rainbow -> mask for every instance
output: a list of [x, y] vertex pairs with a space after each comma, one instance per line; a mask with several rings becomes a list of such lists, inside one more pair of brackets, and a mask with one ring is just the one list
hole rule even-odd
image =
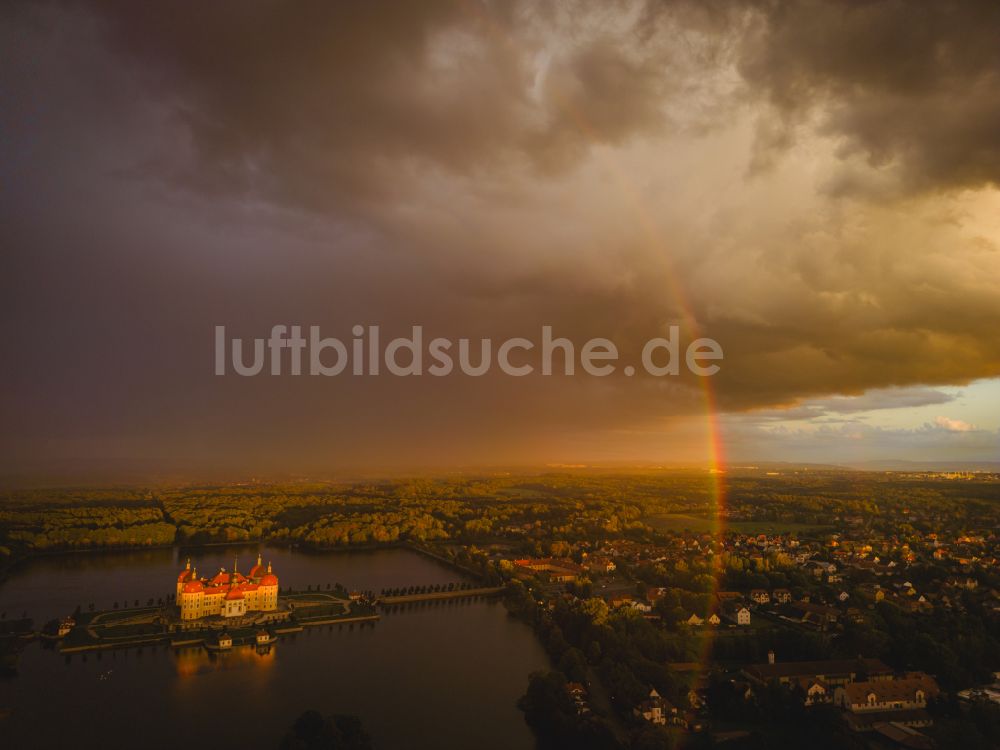
[[[614, 180], [615, 186], [630, 207], [648, 249], [666, 261], [669, 292], [679, 308], [684, 326], [693, 338], [701, 337], [700, 325], [675, 271], [671, 267], [667, 244], [659, 234], [651, 213], [638, 189], [626, 170], [612, 158], [607, 149], [594, 149], [594, 153]], [[704, 422], [706, 439], [705, 450], [710, 487], [710, 500], [712, 511], [712, 537], [719, 541], [726, 531], [726, 464], [725, 449], [715, 391], [710, 377], [698, 377], [704, 411]], [[518, 45], [493, 19], [483, 4], [474, 2], [464, 3], [469, 13], [485, 23], [486, 28], [502, 43], [519, 52]], [[599, 144], [601, 140], [596, 130], [581, 112], [569, 102], [557, 98], [556, 103], [591, 144]], [[710, 628], [703, 631], [699, 650], [699, 663], [704, 666], [709, 663], [714, 639]], [[713, 577], [712, 594], [714, 599], [718, 591], [721, 572], [717, 570]]]

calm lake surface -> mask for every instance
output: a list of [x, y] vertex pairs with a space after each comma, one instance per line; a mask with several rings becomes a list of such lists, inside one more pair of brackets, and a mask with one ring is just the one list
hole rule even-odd
[[[493, 599], [419, 604], [385, 613], [375, 625], [320, 626], [282, 639], [264, 656], [249, 648], [213, 655], [201, 649], [175, 650], [168, 646], [66, 655], [35, 641], [22, 652], [17, 675], [0, 682], [0, 745], [9, 748], [276, 748], [287, 729], [304, 710], [359, 715], [377, 750], [417, 748], [476, 750], [532, 748], [535, 742], [514, 702], [525, 690], [529, 672], [546, 667], [546, 656], [529, 627], [508, 617], [501, 603]], [[243, 573], [256, 561], [257, 546], [67, 555], [36, 560], [16, 570], [0, 587], [0, 608], [12, 619], [26, 610], [38, 629], [48, 619], [73, 612], [77, 605], [108, 609], [115, 602], [155, 599], [171, 592], [188, 553], [201, 575], [212, 574], [238, 556]], [[460, 581], [459, 573], [406, 549], [314, 555], [262, 546], [264, 561], [271, 560], [283, 588], [342, 582], [347, 588], [367, 590]]]

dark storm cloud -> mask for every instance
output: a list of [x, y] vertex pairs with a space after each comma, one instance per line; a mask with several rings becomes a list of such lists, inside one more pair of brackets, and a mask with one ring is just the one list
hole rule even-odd
[[[766, 161], [788, 144], [792, 130], [815, 118], [822, 133], [839, 140], [841, 156], [860, 155], [871, 165], [890, 171], [897, 179], [896, 189], [903, 191], [966, 188], [1000, 184], [1000, 44], [996, 43], [1000, 20], [1000, 4], [989, 0], [958, 0], [939, 2], [888, 0], [829, 2], [822, 0], [747, 4], [757, 9], [740, 44], [739, 70], [751, 88], [765, 95], [780, 119], [779, 126], [765, 116], [758, 160]], [[845, 174], [832, 187], [848, 191], [858, 186]]]
[[[629, 4], [611, 7], [432, 1], [424, 3], [304, 3], [290, 11], [282, 2], [214, 3], [183, 13], [170, 4], [107, 2], [81, 5], [102, 19], [106, 40], [128, 65], [138, 65], [152, 90], [171, 105], [192, 139], [194, 161], [187, 172], [167, 163], [152, 166], [211, 188], [256, 194], [318, 209], [400, 197], [417, 172], [431, 166], [462, 174], [509, 169], [512, 155], [546, 169], [571, 167], [593, 143], [620, 143], [633, 136], [661, 132], [671, 123], [670, 97], [682, 97], [690, 110], [697, 106], [699, 82], [716, 65], [733, 63], [747, 89], [731, 101], [762, 100], [753, 169], [769, 165], [805, 134], [820, 132], [833, 140], [845, 163], [857, 156], [892, 179], [894, 192], [977, 187], [1000, 179], [1000, 7], [995, 2], [823, 1], [819, 0], [650, 3], [645, 14], [628, 14]], [[828, 190], [845, 193], [872, 189], [871, 178], [847, 168], [829, 179]], [[553, 51], [550, 40], [567, 33], [571, 42]], [[680, 50], [693, 51], [694, 67], [680, 64]]]
[[921, 387], [912, 387], [903, 389], [873, 389], [861, 395], [853, 397], [840, 397], [811, 399], [794, 408], [775, 410], [760, 410], [753, 413], [754, 417], [765, 420], [784, 421], [806, 419], [824, 418], [836, 415], [849, 415], [861, 412], [889, 409], [906, 409], [923, 406], [945, 404], [955, 401], [961, 395], [953, 395], [936, 389]]
[[545, 57], [544, 34], [559, 22], [553, 9], [522, 4], [430, 0], [418, 3], [300, 3], [292, 9], [279, 1], [205, 3], [183, 13], [170, 3], [105, 2], [81, 4], [100, 19], [104, 40], [124, 64], [138, 67], [150, 93], [169, 103], [177, 120], [191, 137], [192, 163], [151, 162], [149, 169], [210, 191], [233, 192], [323, 211], [339, 208], [374, 210], [381, 201], [400, 199], [412, 185], [416, 173], [439, 168], [456, 175], [509, 167], [502, 160], [515, 156], [546, 170], [567, 168], [591, 142], [619, 143], [636, 133], [655, 131], [665, 120], [659, 106], [665, 72], [655, 62], [595, 33], [554, 62]]

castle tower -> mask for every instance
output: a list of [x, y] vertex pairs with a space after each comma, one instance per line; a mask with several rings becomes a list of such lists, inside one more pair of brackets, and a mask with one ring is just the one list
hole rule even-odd
[[260, 589], [259, 606], [262, 611], [272, 611], [277, 609], [277, 605], [279, 582], [277, 577], [272, 571], [270, 560], [267, 566], [266, 574], [262, 576], [259, 583]]
[[185, 584], [193, 580], [194, 580], [191, 568], [191, 561], [189, 556], [186, 561], [185, 567], [178, 576], [176, 588], [176, 595], [179, 597]]
[[257, 582], [264, 576], [266, 571], [262, 562], [262, 557], [260, 553], [258, 553], [256, 564], [250, 569], [248, 576], [252, 581]]

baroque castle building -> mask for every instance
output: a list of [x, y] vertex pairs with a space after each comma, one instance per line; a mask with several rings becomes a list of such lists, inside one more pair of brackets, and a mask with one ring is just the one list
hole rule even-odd
[[266, 612], [277, 610], [279, 581], [272, 571], [270, 563], [265, 568], [258, 554], [257, 562], [246, 576], [239, 573], [236, 561], [231, 572], [221, 568], [213, 578], [199, 578], [189, 559], [184, 570], [178, 576], [176, 597], [182, 620], [194, 620], [206, 617], [238, 617], [253, 612]]

